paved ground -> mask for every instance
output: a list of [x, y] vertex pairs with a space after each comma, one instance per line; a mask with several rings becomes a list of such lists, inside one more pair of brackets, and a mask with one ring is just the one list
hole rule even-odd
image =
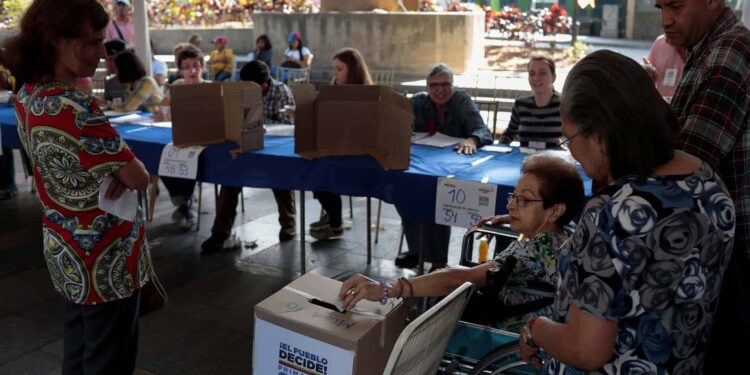
[[[276, 207], [270, 190], [245, 189], [246, 212], [238, 215], [236, 230], [245, 241], [256, 240], [259, 246], [254, 249], [245, 248], [208, 256], [200, 256], [200, 243], [208, 237], [214, 209], [212, 185], [205, 184], [203, 218], [200, 232], [181, 232], [170, 220], [172, 208], [163, 188], [156, 210], [154, 222], [147, 226], [147, 235], [150, 241], [156, 269], [170, 296], [169, 306], [142, 319], [137, 374], [247, 374], [251, 372], [253, 327], [252, 318], [253, 306], [299, 276], [299, 241], [279, 244]], [[56, 374], [60, 372], [63, 327], [61, 301], [52, 288], [41, 252], [41, 212], [37, 197], [30, 193], [30, 186], [20, 174], [18, 180], [21, 193], [13, 200], [0, 202], [0, 301], [0, 374]], [[394, 267], [392, 260], [397, 255], [400, 230], [400, 221], [392, 205], [384, 204], [379, 242], [374, 245], [372, 265], [366, 265], [366, 198], [355, 198], [352, 226], [341, 239], [315, 242], [308, 235], [307, 268], [331, 277], [346, 277], [356, 271], [387, 279], [400, 277], [405, 272]], [[463, 230], [456, 228], [453, 233], [450, 258], [456, 264]], [[307, 193], [307, 222], [316, 221], [320, 205]], [[377, 200], [373, 200], [373, 216], [376, 212]], [[349, 206], [345, 199], [344, 208], [346, 213]], [[408, 277], [414, 271], [405, 271]]]

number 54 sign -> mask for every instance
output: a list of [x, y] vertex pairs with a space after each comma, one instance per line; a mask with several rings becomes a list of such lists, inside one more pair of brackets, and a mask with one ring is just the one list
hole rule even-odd
[[495, 209], [497, 193], [497, 186], [492, 184], [472, 182], [468, 181], [457, 180], [450, 178], [438, 178], [435, 211], [435, 222], [439, 224], [464, 227], [470, 227], [483, 218], [495, 215]]

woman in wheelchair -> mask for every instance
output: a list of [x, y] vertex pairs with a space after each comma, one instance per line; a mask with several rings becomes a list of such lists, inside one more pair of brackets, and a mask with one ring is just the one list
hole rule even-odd
[[[343, 283], [339, 296], [346, 308], [352, 308], [362, 299], [384, 302], [387, 298], [445, 296], [466, 281], [472, 282], [477, 287], [485, 287], [487, 271], [494, 267], [501, 268], [506, 259], [513, 257], [517, 262], [510, 272], [506, 287], [502, 288], [498, 296], [505, 306], [513, 306], [527, 303], [543, 298], [529, 290], [529, 283], [545, 283], [553, 286], [557, 284], [557, 250], [569, 236], [563, 227], [579, 214], [584, 202], [583, 182], [575, 166], [560, 158], [541, 154], [528, 157], [521, 166], [521, 176], [513, 193], [509, 194], [507, 208], [510, 213], [482, 221], [491, 224], [509, 223], [512, 230], [522, 234], [521, 238], [496, 255], [493, 260], [470, 268], [449, 268], [429, 274], [409, 279], [402, 278], [389, 283], [377, 282], [360, 274], [354, 276]], [[518, 332], [526, 320], [526, 316], [509, 317], [502, 326], [506, 330]], [[549, 308], [541, 308], [530, 315], [552, 316]], [[485, 307], [491, 309], [493, 304]]]

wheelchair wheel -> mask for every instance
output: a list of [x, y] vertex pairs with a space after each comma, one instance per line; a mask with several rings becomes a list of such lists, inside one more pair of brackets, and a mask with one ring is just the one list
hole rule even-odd
[[521, 360], [519, 346], [516, 344], [509, 344], [499, 348], [487, 355], [477, 364], [469, 375], [506, 374], [537, 374], [537, 369]]

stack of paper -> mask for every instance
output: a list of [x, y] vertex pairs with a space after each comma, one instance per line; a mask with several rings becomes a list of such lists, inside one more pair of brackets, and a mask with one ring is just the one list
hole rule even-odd
[[436, 133], [432, 136], [427, 136], [414, 140], [414, 136], [411, 138], [413, 139], [412, 143], [414, 144], [433, 147], [444, 148], [453, 146], [463, 141], [465, 139], [461, 138], [451, 137], [441, 133]]

